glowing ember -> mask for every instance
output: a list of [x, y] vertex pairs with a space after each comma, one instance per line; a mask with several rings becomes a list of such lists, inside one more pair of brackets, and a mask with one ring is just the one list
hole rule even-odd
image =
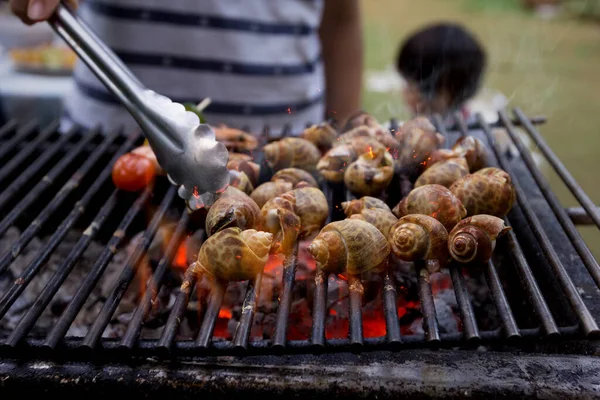
[[225, 319], [229, 319], [232, 317], [232, 313], [231, 310], [227, 309], [220, 309], [218, 317], [221, 318]]
[[369, 154], [371, 158], [374, 158], [374, 154], [372, 150], [372, 148], [373, 147], [369, 146]]
[[188, 265], [187, 254], [187, 247], [185, 242], [183, 242], [179, 246], [172, 263], [172, 267], [174, 268], [181, 269], [187, 269]]

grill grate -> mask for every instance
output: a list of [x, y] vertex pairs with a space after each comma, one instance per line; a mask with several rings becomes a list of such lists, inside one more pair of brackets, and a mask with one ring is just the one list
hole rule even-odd
[[[499, 241], [496, 257], [482, 271], [499, 318], [500, 328], [490, 331], [480, 329], [463, 273], [458, 266], [449, 269], [462, 325], [462, 333], [442, 333], [439, 327], [429, 275], [422, 262], [415, 263], [424, 335], [402, 335], [396, 306], [397, 286], [393, 274], [382, 274], [382, 303], [386, 328], [385, 337], [364, 338], [362, 311], [364, 287], [360, 280], [349, 276], [349, 334], [347, 339], [326, 339], [328, 275], [316, 270], [311, 337], [306, 340], [287, 340], [298, 259], [299, 244], [283, 263], [282, 286], [272, 339], [251, 341], [251, 328], [257, 308], [262, 274], [247, 284], [239, 324], [231, 341], [213, 341], [213, 334], [228, 284], [220, 281], [212, 288], [201, 310], [201, 320], [195, 340], [175, 340], [196, 283], [193, 276], [185, 276], [190, 284], [178, 293], [169, 314], [161, 337], [157, 340], [139, 339], [142, 328], [181, 243], [187, 234], [191, 219], [176, 195], [176, 188], [160, 180], [137, 195], [120, 192], [113, 187], [110, 178], [112, 165], [119, 156], [141, 142], [139, 133], [126, 137], [117, 132], [103, 137], [98, 129], [84, 134], [75, 129], [63, 135], [56, 134], [57, 124], [51, 124], [39, 132], [33, 123], [20, 127], [12, 121], [0, 129], [0, 160], [4, 160], [0, 175], [4, 189], [0, 191], [0, 237], [12, 226], [25, 227], [20, 236], [0, 258], [0, 278], [34, 237], [44, 232], [51, 233], [50, 238], [26, 268], [0, 295], [0, 318], [4, 317], [43, 267], [70, 230], [81, 228], [84, 232], [56, 272], [2, 344], [0, 355], [27, 356], [27, 349], [45, 349], [50, 356], [60, 354], [78, 357], [100, 347], [104, 349], [103, 357], [125, 359], [132, 354], [163, 357], [205, 355], [367, 351], [422, 347], [472, 347], [480, 344], [522, 346], [548, 340], [565, 342], [597, 338], [600, 334], [594, 315], [598, 316], [598, 293], [588, 277], [600, 287], [600, 268], [572, 222], [583, 218], [563, 209], [520, 138], [515, 126], [522, 126], [581, 203], [589, 220], [600, 227], [598, 210], [543, 140], [533, 125], [545, 122], [543, 117], [529, 119], [518, 109], [513, 120], [502, 111], [497, 126], [504, 127], [522, 157], [512, 158], [503, 153], [493, 135], [492, 128], [480, 116], [474, 125], [468, 127], [458, 114], [452, 127], [445, 127], [439, 118], [434, 119], [439, 131], [449, 139], [469, 134], [481, 137], [492, 151], [492, 165], [505, 169], [514, 177], [518, 203], [505, 222], [515, 228]], [[175, 212], [178, 216], [176, 228], [123, 335], [118, 339], [104, 339], [102, 335], [126, 292], [163, 221]], [[134, 226], [142, 219], [150, 204], [154, 210], [141, 239], [127, 260], [85, 337], [65, 337], [68, 330]], [[92, 242], [106, 238], [104, 249], [53, 327], [43, 339], [30, 336], [33, 327]], [[510, 299], [517, 285], [525, 294], [528, 318], [537, 321], [537, 327], [519, 327]], [[353, 198], [343, 187], [324, 186], [323, 190], [332, 204]], [[594, 289], [585, 301], [578, 291], [582, 283]], [[511, 270], [521, 282], [505, 282], [503, 270]], [[397, 181], [402, 197], [410, 191], [410, 182]], [[331, 220], [340, 219], [340, 212], [332, 206]], [[398, 129], [393, 120], [391, 130]]]

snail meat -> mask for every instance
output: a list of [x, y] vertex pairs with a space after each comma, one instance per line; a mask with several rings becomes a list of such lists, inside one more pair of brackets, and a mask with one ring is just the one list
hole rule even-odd
[[312, 242], [308, 249], [311, 254], [316, 261], [318, 267], [329, 273], [341, 273], [346, 272], [357, 275], [369, 271], [379, 272], [385, 270], [388, 265], [388, 257], [390, 253], [390, 247], [384, 235], [374, 226], [364, 221], [353, 219], [347, 219], [341, 221], [333, 222], [324, 227]]
[[242, 230], [236, 227], [232, 227], [223, 230], [208, 238], [203, 244], [200, 249], [197, 260], [193, 267], [195, 273], [207, 273], [217, 279], [229, 281], [240, 281], [252, 279], [263, 270], [268, 260], [273, 237], [271, 233], [258, 231], [253, 229]]
[[464, 158], [460, 157], [461, 158], [451, 158], [445, 161], [439, 162], [428, 168], [421, 174], [415, 183], [414, 188], [429, 184], [438, 184], [448, 188], [456, 181], [469, 174], [469, 168], [467, 162]]
[[368, 209], [380, 209], [385, 210], [391, 212], [391, 210], [387, 204], [383, 201], [377, 198], [369, 196], [365, 196], [361, 198], [340, 203], [343, 209], [346, 216], [349, 217], [354, 214], [360, 214], [363, 210]]
[[394, 171], [394, 162], [391, 154], [382, 148], [376, 148], [359, 156], [357, 160], [349, 165], [344, 174], [344, 182], [347, 188], [354, 194], [358, 196], [368, 196], [377, 195], [388, 187], [393, 177]]
[[263, 150], [267, 162], [273, 170], [277, 171], [281, 169], [293, 167], [303, 169], [310, 172], [314, 170], [322, 154], [314, 144], [307, 140], [299, 138], [285, 138], [266, 145]]
[[516, 197], [515, 190], [510, 175], [506, 172], [500, 169], [492, 167], [488, 167], [480, 170], [472, 174], [467, 175], [454, 183], [450, 186], [450, 190], [464, 205], [467, 211], [467, 216], [471, 216], [479, 214], [486, 214], [501, 217], [505, 216], [511, 209], [514, 203]]
[[395, 256], [404, 261], [415, 261], [422, 260], [426, 261], [427, 268], [431, 273], [436, 272], [447, 264], [449, 259], [448, 246], [448, 232], [438, 220], [429, 216], [420, 214], [410, 214], [399, 219], [391, 228], [388, 236], [391, 249]]
[[324, 122], [317, 125], [313, 125], [302, 132], [301, 137], [302, 138], [311, 142], [323, 153], [327, 151], [332, 147], [338, 136], [336, 130], [328, 123]]
[[206, 217], [206, 231], [208, 235], [213, 235], [223, 229], [235, 226], [244, 229], [254, 228], [259, 225], [260, 217], [260, 209], [254, 201], [243, 192], [230, 185], [210, 208]]
[[496, 239], [509, 231], [512, 227], [506, 226], [503, 219], [489, 215], [479, 214], [462, 220], [457, 224], [449, 234], [448, 243], [448, 249], [450, 254], [453, 259], [461, 263], [473, 263], [471, 262], [485, 263], [489, 261], [496, 244]]

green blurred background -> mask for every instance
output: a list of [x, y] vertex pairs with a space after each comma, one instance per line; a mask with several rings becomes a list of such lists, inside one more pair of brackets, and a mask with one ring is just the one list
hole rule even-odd
[[[509, 108], [519, 107], [528, 115], [545, 115], [549, 121], [538, 128], [551, 147], [596, 204], [600, 203], [599, 167], [600, 148], [600, 56], [600, 0], [563, 1], [560, 7], [547, 14], [525, 7], [520, 0], [362, 0], [366, 55], [365, 75], [386, 72], [389, 77], [395, 76], [391, 70], [399, 44], [410, 33], [425, 24], [442, 20], [462, 23], [479, 37], [488, 54], [488, 67], [483, 87], [501, 92], [508, 100]], [[375, 90], [366, 81], [363, 96], [364, 108], [383, 121], [392, 117], [403, 119], [409, 116], [404, 108], [400, 91], [392, 88], [385, 92]], [[564, 206], [580, 206], [550, 166], [543, 163], [540, 167], [549, 180]], [[579, 229], [596, 257], [600, 261], [600, 230], [592, 226]]]

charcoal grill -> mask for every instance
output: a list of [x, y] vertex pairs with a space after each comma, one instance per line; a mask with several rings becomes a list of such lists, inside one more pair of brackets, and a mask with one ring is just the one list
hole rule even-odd
[[[449, 127], [437, 116], [433, 121], [450, 145], [461, 135], [473, 135], [485, 141], [491, 151], [490, 164], [508, 170], [515, 180], [518, 202], [505, 221], [514, 229], [498, 243], [495, 256], [482, 272], [499, 317], [498, 329], [481, 330], [461, 268], [449, 269], [463, 327], [459, 333], [442, 333], [439, 327], [427, 272], [415, 263], [424, 334], [401, 335], [396, 305], [398, 289], [391, 273], [383, 276], [382, 294], [386, 333], [383, 337], [364, 338], [361, 310], [363, 292], [361, 282], [349, 280], [349, 337], [328, 340], [325, 335], [327, 277], [316, 275], [310, 339], [288, 340], [290, 306], [296, 273], [298, 247], [284, 262], [281, 293], [273, 334], [269, 340], [251, 340], [250, 330], [256, 310], [261, 274], [247, 284], [240, 320], [232, 340], [213, 341], [213, 333], [227, 284], [214, 285], [203, 306], [195, 340], [176, 340], [178, 329], [193, 291], [193, 284], [176, 294], [160, 339], [140, 339], [140, 333], [152, 303], [169, 270], [181, 241], [191, 232], [193, 222], [173, 188], [162, 178], [137, 195], [116, 190], [110, 178], [112, 164], [120, 155], [142, 142], [141, 134], [102, 133], [100, 128], [85, 133], [76, 127], [60, 136], [57, 122], [39, 129], [35, 123], [19, 124], [13, 121], [0, 128], [0, 236], [14, 225], [22, 230], [20, 236], [0, 258], [0, 277], [11, 280], [0, 295], [0, 319], [5, 317], [69, 232], [83, 232], [53, 276], [0, 345], [0, 387], [24, 395], [52, 391], [96, 397], [110, 395], [140, 395], [158, 397], [173, 394], [289, 396], [398, 397], [474, 397], [535, 395], [542, 397], [594, 398], [600, 390], [600, 330], [597, 323], [600, 313], [600, 267], [574, 226], [576, 222], [600, 226], [600, 212], [535, 129], [545, 119], [528, 117], [516, 108], [512, 119], [503, 111], [492, 127], [480, 117], [470, 126], [458, 115]], [[109, 339], [102, 336], [164, 218], [176, 216], [177, 226], [125, 331], [119, 338]], [[64, 336], [112, 260], [133, 232], [144, 231], [84, 337]], [[47, 335], [31, 334], [40, 316], [91, 244], [99, 240], [104, 248]], [[517, 126], [529, 136], [583, 207], [564, 210], [523, 142]], [[10, 277], [10, 265], [36, 236], [50, 237], [19, 276]], [[342, 217], [333, 205], [349, 198], [344, 188], [326, 186], [322, 188], [332, 203], [330, 221]], [[517, 153], [501, 147], [495, 139], [493, 128], [504, 128]], [[411, 188], [400, 179], [394, 179], [391, 201], [396, 201]], [[268, 179], [269, 172], [265, 167], [261, 178]]]

